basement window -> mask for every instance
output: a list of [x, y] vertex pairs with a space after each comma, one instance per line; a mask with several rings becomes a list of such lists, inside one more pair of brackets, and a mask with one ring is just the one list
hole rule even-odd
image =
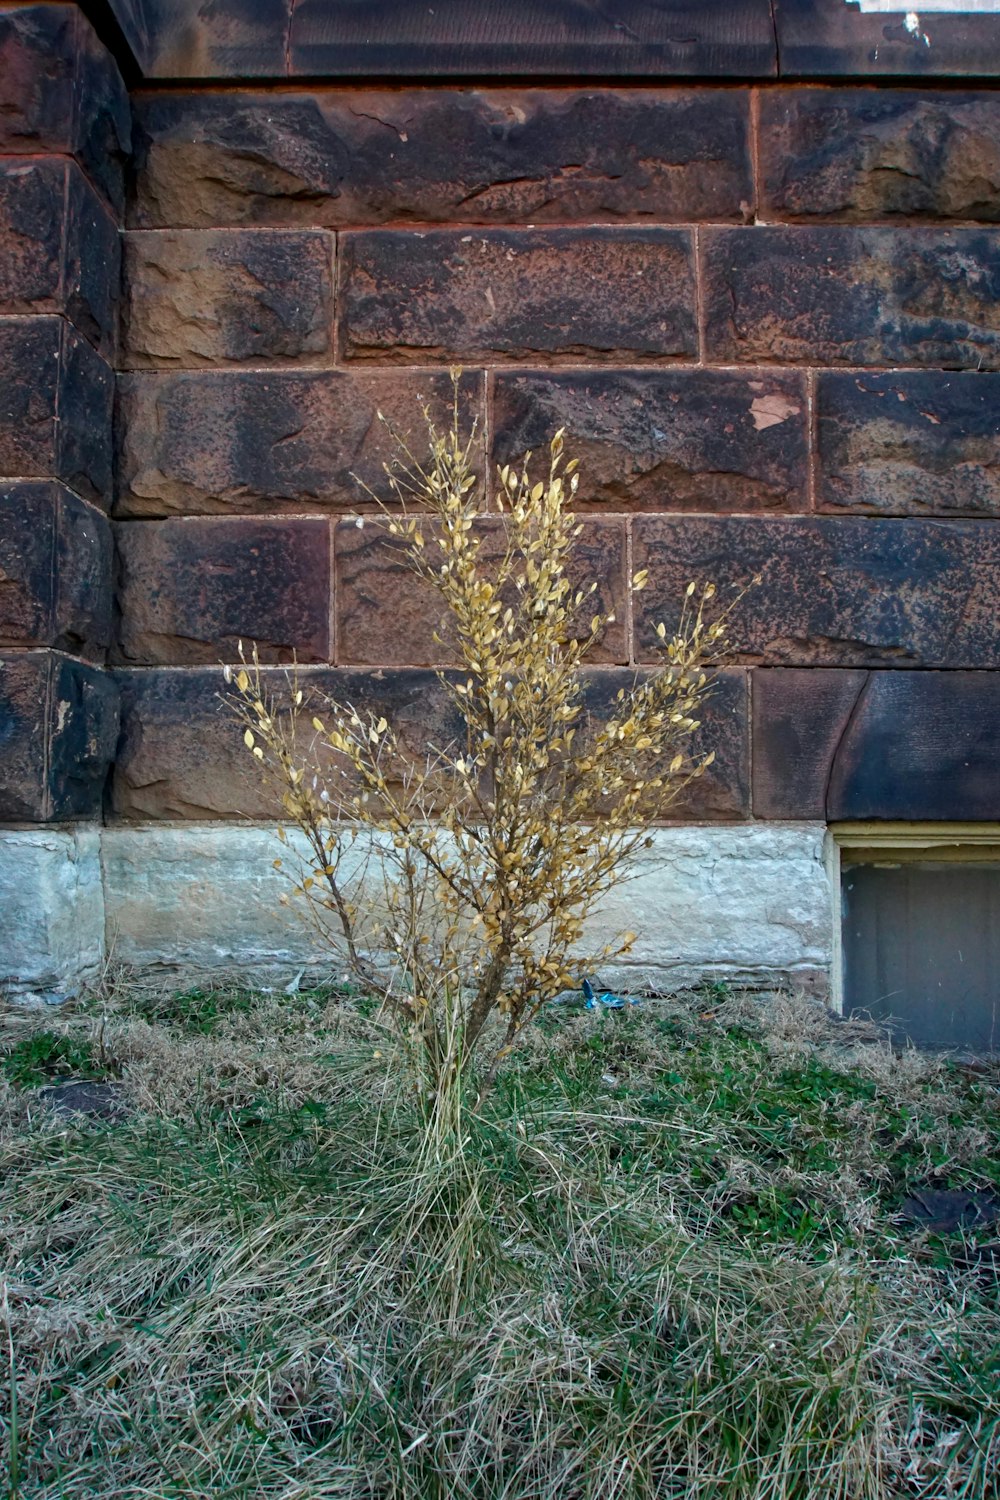
[[954, 1049], [980, 1054], [1000, 1052], [1000, 827], [993, 825], [907, 825], [871, 824], [845, 826], [831, 830], [840, 855], [841, 952], [834, 978], [835, 998], [844, 1014], [865, 1013], [889, 1026], [895, 1038], [921, 1047]]

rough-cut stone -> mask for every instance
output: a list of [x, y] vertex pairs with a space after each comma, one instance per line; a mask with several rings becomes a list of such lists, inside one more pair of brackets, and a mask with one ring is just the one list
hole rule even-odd
[[674, 228], [608, 228], [535, 230], [362, 231], [341, 236], [341, 352], [348, 358], [415, 359], [525, 359], [541, 353], [566, 360], [629, 361], [694, 355], [698, 349], [691, 233]]
[[1000, 375], [991, 373], [897, 372], [886, 374], [825, 371], [819, 373], [816, 391], [818, 499], [822, 508], [872, 512], [883, 515], [1000, 517]]
[[1000, 367], [1000, 245], [993, 230], [896, 228], [829, 225], [702, 230], [702, 244], [707, 358], [724, 362], [801, 362], [838, 365], [941, 365], [975, 369]]
[[9, 313], [64, 313], [106, 358], [113, 353], [115, 334], [115, 302], [119, 273], [119, 236], [113, 219], [76, 164], [61, 158], [0, 158], [0, 310]]
[[[639, 932], [631, 957], [607, 970], [620, 987], [651, 985], [666, 991], [714, 981], [770, 987], [790, 985], [822, 991], [826, 990], [833, 943], [833, 901], [824, 859], [824, 827], [815, 824], [657, 829], [638, 858], [630, 879], [611, 892], [587, 933], [591, 951], [631, 930]], [[279, 847], [272, 827], [197, 825], [181, 827], [114, 827], [104, 830], [103, 851], [108, 928], [116, 934], [116, 956], [140, 968], [159, 966], [260, 973], [261, 967], [329, 966], [333, 961], [294, 905], [279, 904], [289, 882], [272, 864]]]
[[662, 619], [670, 629], [678, 617], [689, 581], [715, 581], [723, 601], [732, 588], [762, 577], [735, 608], [729, 622], [730, 651], [739, 658], [774, 664], [836, 666], [1000, 667], [1000, 642], [995, 625], [1000, 604], [1000, 536], [991, 523], [833, 518], [640, 517], [633, 524], [633, 567], [649, 570], [649, 586], [635, 598], [636, 652], [641, 661], [656, 658], [655, 626]]
[[56, 477], [95, 503], [106, 506], [110, 501], [113, 377], [104, 360], [59, 317], [0, 318], [0, 474], [21, 477]]
[[248, 224], [349, 227], [410, 219], [420, 222], [498, 222], [743, 220], [754, 198], [748, 148], [748, 94], [744, 91], [596, 89], [437, 89], [323, 89], [307, 93], [140, 93], [137, 98], [138, 161], [133, 222], [142, 227], [207, 227]]
[[[456, 662], [456, 641], [442, 597], [427, 583], [417, 579], [407, 561], [405, 545], [376, 520], [359, 528], [353, 521], [340, 522], [335, 533], [336, 570], [337, 658], [341, 665], [450, 665]], [[577, 619], [582, 639], [589, 635], [589, 624], [594, 612], [613, 612], [616, 616], [588, 656], [595, 662], [626, 662], [629, 658], [625, 625], [627, 587], [626, 540], [623, 522], [587, 520], [577, 541], [569, 575], [573, 588], [586, 591], [592, 582], [599, 584], [596, 594], [587, 597]], [[505, 547], [505, 531], [492, 521], [481, 528], [480, 564], [487, 568], [491, 559], [498, 561]], [[513, 590], [508, 601], [515, 610], [519, 608], [519, 596]], [[434, 558], [433, 531], [427, 528], [425, 535]]]
[[691, 368], [683, 371], [499, 372], [494, 379], [492, 427], [494, 463], [517, 463], [526, 452], [544, 450], [557, 428], [565, 427], [567, 450], [581, 460], [581, 486], [577, 499], [580, 509], [729, 511], [803, 509], [807, 500], [807, 401], [802, 375], [765, 369], [751, 374]]
[[50, 646], [100, 657], [109, 643], [111, 620], [111, 539], [109, 526], [103, 515], [55, 483], [24, 481], [0, 486], [0, 646]]
[[262, 661], [327, 661], [330, 657], [331, 586], [330, 524], [325, 518], [274, 520], [215, 517], [126, 523], [117, 527], [120, 627], [118, 659], [130, 663], [212, 663], [238, 659], [238, 642], [256, 643]]
[[105, 956], [105, 920], [100, 851], [100, 830], [83, 825], [71, 830], [0, 830], [0, 989], [15, 999], [26, 991], [35, 994], [76, 989], [84, 981], [97, 978]]
[[753, 673], [754, 812], [757, 816], [777, 818], [825, 817], [831, 820], [996, 820], [1000, 814], [1000, 750], [995, 729], [1000, 711], [1000, 675], [995, 672], [857, 672], [772, 669]]
[[314, 363], [329, 357], [332, 349], [333, 285], [333, 238], [325, 232], [264, 230], [135, 231], [125, 237], [125, 301], [123, 327], [123, 362], [128, 368], [195, 367], [244, 363], [263, 364], [307, 360]]
[[40, 822], [48, 815], [49, 801], [46, 780], [46, 749], [48, 733], [49, 687], [51, 659], [45, 652], [0, 653], [0, 822]]
[[760, 135], [762, 214], [767, 219], [837, 218], [859, 220], [897, 216], [994, 221], [1000, 218], [1000, 99], [995, 93], [856, 88], [785, 88], [761, 92]]
[[[658, 814], [658, 821], [736, 821], [748, 817], [750, 805], [749, 710], [747, 673], [738, 669], [724, 669], [718, 672], [714, 688], [700, 715], [700, 728], [680, 748], [695, 759], [714, 753], [715, 761], [705, 774], [692, 782], [672, 800], [663, 802]], [[592, 722], [599, 726], [618, 711], [617, 692], [630, 689], [636, 678], [635, 671], [591, 669], [587, 674], [585, 703]]]
[[49, 651], [0, 652], [0, 822], [34, 822], [92, 818], [100, 813], [104, 781], [115, 750], [118, 722], [117, 689], [106, 673]]
[[21, 5], [0, 11], [0, 55], [3, 78], [3, 105], [0, 109], [0, 153], [61, 153], [75, 155], [118, 214], [124, 207], [124, 169], [130, 150], [130, 113], [128, 96], [115, 64], [76, 5]]
[[[115, 815], [130, 819], [274, 818], [279, 810], [276, 794], [261, 778], [258, 767], [243, 744], [241, 727], [220, 697], [224, 687], [221, 670], [191, 669], [123, 670], [116, 674], [122, 691], [122, 735], [114, 775], [112, 804]], [[457, 742], [462, 726], [433, 672], [303, 668], [298, 681], [307, 697], [329, 695], [390, 719], [406, 753], [424, 760], [431, 744], [441, 747]], [[277, 698], [287, 702], [287, 678], [282, 669], [266, 669], [266, 680]]]
[[[420, 407], [425, 400], [439, 426], [449, 421], [453, 387], [446, 372], [353, 370], [316, 372], [220, 372], [124, 376], [119, 383], [122, 442], [117, 513], [122, 516], [238, 512], [371, 509], [365, 485], [389, 500], [383, 466], [395, 453], [388, 426], [378, 420], [378, 411], [418, 454], [427, 447]], [[462, 430], [484, 429], [483, 377], [466, 373], [459, 386]]]

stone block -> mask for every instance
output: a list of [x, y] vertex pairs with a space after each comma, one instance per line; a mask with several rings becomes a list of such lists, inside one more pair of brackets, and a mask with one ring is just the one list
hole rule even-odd
[[83, 825], [70, 830], [0, 830], [0, 990], [15, 1000], [77, 991], [81, 983], [98, 979], [105, 955], [105, 917], [100, 852], [100, 829]]
[[[707, 772], [659, 808], [659, 822], [734, 822], [748, 817], [750, 805], [749, 703], [747, 673], [739, 669], [728, 668], [718, 671], [714, 688], [699, 717], [701, 726], [681, 748], [697, 759], [714, 752], [715, 760]], [[636, 679], [635, 670], [591, 668], [587, 673], [585, 703], [592, 723], [601, 726], [617, 711], [617, 692], [623, 688], [628, 690]]]
[[0, 318], [0, 475], [59, 479], [98, 505], [108, 506], [111, 486], [111, 425], [114, 389], [112, 372], [102, 358], [61, 317]]
[[[457, 641], [443, 599], [429, 583], [415, 576], [407, 561], [405, 544], [376, 519], [360, 528], [352, 520], [339, 523], [335, 535], [336, 570], [337, 658], [341, 665], [425, 666], [457, 664]], [[616, 616], [587, 658], [592, 661], [625, 662], [629, 659], [626, 628], [627, 571], [625, 525], [620, 521], [587, 519], [578, 538], [568, 575], [574, 590], [587, 590], [592, 581], [598, 584], [597, 593], [586, 598], [576, 623], [583, 639], [589, 634], [589, 622], [596, 611], [614, 612]], [[499, 522], [485, 522], [480, 528], [480, 561], [485, 571], [504, 554], [506, 533]], [[524, 606], [515, 590], [506, 601], [516, 610]], [[424, 531], [434, 559], [433, 528]]]
[[675, 228], [606, 228], [535, 230], [360, 231], [341, 236], [341, 345], [346, 359], [380, 358], [387, 361], [525, 359], [541, 354], [565, 360], [624, 363], [697, 354], [692, 234]]
[[1000, 375], [982, 372], [897, 371], [890, 374], [823, 371], [818, 376], [816, 399], [818, 469], [816, 498], [823, 509], [868, 512], [885, 515], [1000, 517], [1000, 429], [996, 420], [1000, 402]]
[[117, 690], [105, 672], [47, 651], [0, 652], [0, 822], [44, 822], [96, 817], [100, 813], [103, 787], [117, 739]]
[[997, 221], [1000, 217], [1000, 100], [994, 92], [917, 91], [891, 88], [784, 88], [762, 92], [760, 102], [760, 137], [762, 213], [766, 219], [881, 219], [894, 217]]
[[138, 154], [133, 222], [140, 227], [193, 228], [253, 224], [347, 227], [411, 220], [420, 223], [473, 223], [743, 220], [751, 210], [753, 189], [748, 143], [748, 94], [741, 90], [445, 88], [322, 88], [305, 92], [141, 92], [136, 99]]
[[722, 511], [797, 510], [805, 507], [807, 487], [807, 401], [802, 375], [765, 369], [746, 374], [702, 369], [678, 371], [500, 372], [494, 377], [491, 431], [495, 464], [518, 463], [526, 451], [544, 450], [557, 428], [565, 427], [567, 450], [581, 461], [580, 509], [651, 511]]
[[900, 0], [859, 0], [860, 6], [834, 4], [817, 7], [816, 0], [783, 0], [773, 11], [782, 75], [804, 78], [921, 79], [991, 78], [1000, 70], [1000, 24], [989, 0], [933, 0], [925, 8], [907, 13]]
[[288, 520], [214, 517], [121, 523], [116, 529], [119, 567], [118, 594], [120, 625], [117, 659], [129, 663], [163, 664], [238, 661], [238, 642], [256, 643], [262, 661], [329, 661], [331, 641], [331, 543], [329, 522], [323, 518]]
[[122, 342], [126, 368], [185, 368], [238, 364], [268, 364], [294, 361], [323, 362], [332, 352], [333, 280], [333, 237], [325, 232], [263, 230], [136, 231], [125, 236], [125, 295]]
[[100, 657], [109, 643], [111, 620], [111, 576], [112, 546], [109, 526], [103, 515], [55, 483], [24, 481], [0, 485], [0, 646], [49, 646]]
[[[279, 812], [278, 794], [266, 782], [242, 741], [242, 728], [225, 700], [221, 668], [119, 670], [122, 699], [122, 736], [115, 768], [112, 799], [113, 814], [122, 819], [187, 820], [246, 817], [273, 820]], [[433, 671], [345, 671], [306, 667], [297, 676], [308, 702], [322, 707], [323, 695], [354, 703], [360, 711], [386, 715], [395, 728], [406, 753], [423, 760], [430, 746], [443, 747], [457, 742], [463, 727]], [[276, 699], [287, 704], [287, 673], [270, 667], [265, 678]]]
[[50, 811], [46, 775], [46, 753], [49, 724], [49, 687], [52, 658], [45, 652], [0, 652], [0, 822], [43, 822]]
[[[119, 380], [120, 453], [118, 514], [124, 516], [208, 513], [353, 510], [373, 508], [364, 486], [389, 499], [383, 466], [394, 454], [389, 428], [377, 419], [379, 410], [418, 455], [427, 449], [420, 404], [425, 400], [439, 426], [450, 421], [452, 384], [446, 372], [353, 369], [348, 371], [163, 373], [124, 376]], [[483, 376], [466, 373], [459, 384], [462, 429], [484, 428]]]
[[90, 178], [104, 194], [116, 215], [124, 209], [124, 168], [130, 152], [130, 110], [127, 92], [112, 58], [76, 5], [34, 4], [0, 10], [0, 55], [3, 59], [4, 105], [0, 123], [0, 152], [17, 154], [56, 153], [75, 155]]
[[729, 625], [730, 655], [742, 660], [794, 666], [1000, 667], [996, 621], [1000, 600], [1000, 536], [991, 523], [837, 518], [679, 518], [643, 516], [633, 522], [633, 566], [650, 570], [649, 587], [635, 598], [636, 653], [640, 661], [656, 658], [655, 625], [662, 620], [670, 631], [678, 618], [687, 582], [711, 580], [719, 586], [720, 606], [733, 587], [747, 584], [758, 572], [762, 579], [734, 609]]
[[105, 358], [113, 355], [115, 339], [115, 305], [119, 275], [119, 236], [114, 220], [77, 165], [60, 157], [0, 158], [0, 310], [9, 313], [64, 313]]
[[995, 821], [1000, 817], [1000, 676], [994, 672], [853, 672], [774, 669], [753, 673], [754, 813], [758, 816], [777, 818], [824, 817], [832, 821], [866, 820]]
[[899, 228], [830, 225], [736, 229], [716, 228], [702, 230], [706, 357], [718, 362], [801, 362], [809, 364], [943, 366], [978, 369], [1000, 368], [1000, 244], [992, 231], [979, 229]]

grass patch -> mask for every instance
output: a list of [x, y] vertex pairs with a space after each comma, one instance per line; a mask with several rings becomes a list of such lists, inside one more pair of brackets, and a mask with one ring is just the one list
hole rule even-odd
[[[502, 1500], [990, 1500], [998, 1494], [1000, 1312], [992, 1263], [973, 1235], [932, 1238], [899, 1223], [901, 1197], [921, 1181], [988, 1189], [997, 1183], [997, 1082], [857, 1039], [810, 1007], [777, 1000], [766, 1011], [723, 994], [603, 1016], [554, 1008], [476, 1116], [466, 1116], [463, 1139], [428, 1149], [377, 1016], [321, 992], [285, 997], [214, 991], [202, 1023], [193, 994], [152, 999], [133, 992], [55, 1023], [11, 1018], [4, 1050], [0, 1163], [6, 1187], [0, 1217], [10, 1378], [0, 1378], [6, 1493], [49, 1500], [102, 1496]], [[43, 1034], [82, 1048], [123, 1081], [133, 1113], [119, 1126], [58, 1121], [36, 1107], [26, 1042]]]

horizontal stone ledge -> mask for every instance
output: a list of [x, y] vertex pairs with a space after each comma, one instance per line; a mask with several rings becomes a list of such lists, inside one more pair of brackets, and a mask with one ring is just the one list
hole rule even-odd
[[0, 829], [0, 991], [14, 1000], [78, 992], [82, 984], [98, 981], [107, 954], [104, 893], [101, 863], [102, 830], [94, 826], [80, 825], [63, 829]]

